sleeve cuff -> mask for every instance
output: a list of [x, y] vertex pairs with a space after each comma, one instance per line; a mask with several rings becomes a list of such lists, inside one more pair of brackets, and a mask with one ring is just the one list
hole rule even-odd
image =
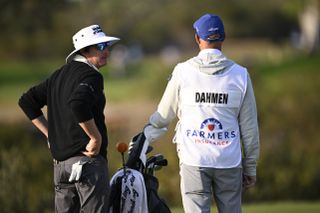
[[254, 162], [246, 162], [244, 159], [243, 162], [243, 171], [244, 175], [252, 176], [256, 176], [256, 163]]

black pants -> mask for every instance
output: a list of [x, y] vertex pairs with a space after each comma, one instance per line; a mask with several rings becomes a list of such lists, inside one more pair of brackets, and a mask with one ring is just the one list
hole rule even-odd
[[[85, 213], [98, 213], [107, 212], [108, 203], [109, 187], [108, 167], [105, 159], [100, 155], [93, 158], [89, 158], [85, 156], [78, 156], [70, 158], [64, 161], [54, 162], [54, 174], [55, 196], [55, 213], [74, 213], [78, 212]], [[83, 165], [81, 177], [78, 182], [70, 183], [68, 180], [70, 176], [72, 165], [83, 158], [87, 158], [89, 161]]]

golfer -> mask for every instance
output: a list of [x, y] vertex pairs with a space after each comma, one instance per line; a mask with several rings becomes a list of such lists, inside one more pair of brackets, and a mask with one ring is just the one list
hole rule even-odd
[[[109, 186], [107, 160], [107, 149], [108, 141], [104, 113], [105, 102], [104, 87], [104, 79], [98, 69], [106, 65], [109, 54], [108, 47], [120, 39], [115, 37], [107, 36], [98, 25], [92, 25], [82, 29], [73, 36], [74, 50], [67, 56], [65, 64], [40, 84], [34, 86], [21, 96], [19, 104], [24, 112], [32, 122], [47, 138], [54, 162], [55, 209], [57, 213], [72, 212], [101, 213], [107, 212], [108, 202]], [[43, 115], [42, 108], [47, 105], [47, 117]]]
[[254, 186], [256, 182], [256, 166], [259, 154], [259, 138], [255, 97], [247, 69], [228, 59], [222, 52], [222, 45], [225, 38], [225, 33], [223, 23], [219, 16], [212, 14], [205, 14], [193, 24], [195, 31], [195, 40], [200, 50], [198, 55], [176, 66], [168, 83], [162, 98], [155, 113], [149, 119], [150, 125], [144, 129], [145, 135], [150, 135], [158, 129], [165, 128], [175, 117], [179, 118], [176, 128], [176, 133], [173, 140], [177, 145], [177, 150], [180, 162], [181, 192], [184, 210], [187, 213], [209, 213], [212, 200], [214, 195], [219, 213], [241, 213], [241, 202], [242, 188], [248, 188]]

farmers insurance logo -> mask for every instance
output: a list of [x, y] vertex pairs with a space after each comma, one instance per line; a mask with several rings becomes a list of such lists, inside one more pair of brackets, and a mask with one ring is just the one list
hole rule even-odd
[[236, 134], [234, 130], [232, 131], [225, 131], [224, 132], [222, 123], [218, 120], [214, 118], [208, 118], [201, 123], [200, 128], [201, 129], [187, 129], [186, 131], [186, 135], [196, 143], [199, 144], [210, 144], [218, 146], [224, 146], [229, 144], [231, 139], [235, 138]]
[[216, 129], [217, 131], [217, 129], [222, 130], [222, 128], [223, 128], [221, 123], [219, 123], [221, 122], [213, 118], [209, 118], [209, 119], [204, 120], [201, 125], [200, 128], [201, 129], [206, 129], [206, 128], [210, 131], [212, 131]]

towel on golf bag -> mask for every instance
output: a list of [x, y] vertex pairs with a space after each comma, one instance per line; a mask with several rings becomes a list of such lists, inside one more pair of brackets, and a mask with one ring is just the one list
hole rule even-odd
[[123, 169], [119, 170], [113, 176], [110, 181], [111, 189], [110, 202], [110, 206], [109, 213], [129, 212], [132, 213], [148, 213], [148, 209], [147, 194], [143, 175], [140, 172], [133, 169], [126, 168], [126, 175], [124, 175]]

